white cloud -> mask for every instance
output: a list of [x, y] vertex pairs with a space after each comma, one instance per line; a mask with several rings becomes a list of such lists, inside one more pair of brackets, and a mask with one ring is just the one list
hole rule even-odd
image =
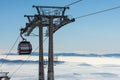
[[16, 50], [12, 50], [12, 51], [0, 49], [0, 54], [10, 53], [8, 52], [12, 53], [16, 53]]
[[62, 53], [60, 52], [67, 53], [74, 53], [87, 54], [92, 53], [101, 54], [114, 53], [120, 53], [120, 51], [116, 51], [112, 50], [114, 51], [104, 50], [98, 50], [94, 51], [90, 50], [80, 50], [68, 51], [59, 51], [61, 50], [57, 51], [59, 50], [56, 51], [55, 49], [54, 53]]
[[9, 51], [3, 50], [0, 49], [0, 54], [2, 54], [7, 52]]

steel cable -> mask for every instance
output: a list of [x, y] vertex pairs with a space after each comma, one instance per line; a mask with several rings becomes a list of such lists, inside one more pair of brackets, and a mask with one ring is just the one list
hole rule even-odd
[[115, 7], [103, 10], [91, 13], [77, 17], [75, 19], [83, 18], [89, 16], [90, 16], [101, 13], [113, 10], [118, 9], [120, 8], [120, 6], [116, 6], [118, 7]]
[[18, 37], [13, 45], [10, 49], [9, 51], [3, 60], [2, 61], [1, 65], [0, 66], [1, 68], [2, 66], [5, 62], [5, 60], [4, 59], [7, 59], [8, 55], [9, 57], [9, 52], [10, 54], [16, 44], [18, 40], [20, 37], [19, 35]]

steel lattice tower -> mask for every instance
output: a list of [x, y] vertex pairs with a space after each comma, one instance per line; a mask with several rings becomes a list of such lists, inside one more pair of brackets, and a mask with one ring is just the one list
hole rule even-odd
[[69, 7], [64, 7], [48, 6], [33, 6], [33, 8], [36, 8], [37, 12], [37, 14], [35, 15], [25, 15], [25, 17], [27, 17], [29, 22], [27, 23], [26, 24], [25, 28], [22, 28], [22, 34], [24, 34], [28, 36], [29, 36], [32, 31], [37, 27], [39, 27], [39, 80], [44, 80], [44, 66], [43, 61], [44, 63], [43, 54], [43, 27], [47, 27], [48, 31], [47, 29], [46, 35], [47, 35], [49, 39], [49, 43], [48, 41], [49, 45], [48, 54], [48, 73], [47, 73], [48, 75], [47, 80], [54, 80], [54, 69], [53, 56], [54, 58], [53, 51], [53, 34], [59, 29], [63, 26], [70, 23], [75, 21], [75, 19], [73, 18], [71, 19], [66, 15], [65, 14], [66, 9], [69, 9]]

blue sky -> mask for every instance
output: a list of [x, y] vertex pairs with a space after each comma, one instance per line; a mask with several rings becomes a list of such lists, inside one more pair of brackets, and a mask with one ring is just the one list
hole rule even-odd
[[[120, 53], [120, 9], [115, 9], [117, 10], [114, 10], [98, 14], [82, 18], [76, 19], [76, 21], [67, 25], [63, 27], [54, 34], [54, 52], [68, 52], [87, 53]], [[26, 14], [35, 14], [36, 12], [37, 11], [33, 8], [32, 7], [33, 5], [50, 6], [64, 6], [71, 3], [75, 1], [76, 0], [1, 0], [0, 3], [0, 34], [1, 38], [0, 43], [0, 51], [3, 52], [8, 52], [15, 41], [19, 35], [19, 29], [22, 27], [24, 27], [27, 20], [24, 16]], [[83, 15], [101, 10], [102, 10], [118, 6], [120, 6], [120, 0], [85, 0], [73, 5], [71, 5], [69, 10], [65, 13], [73, 17], [77, 17]], [[31, 36], [26, 38], [29, 40], [30, 40], [33, 46], [33, 51], [38, 45], [38, 37], [33, 37]], [[47, 49], [47, 39], [44, 43], [44, 48], [46, 53]], [[13, 50], [15, 50], [17, 53], [17, 45], [21, 39], [19, 39], [19, 40]], [[38, 29], [36, 28], [33, 32], [37, 34], [38, 33]]]

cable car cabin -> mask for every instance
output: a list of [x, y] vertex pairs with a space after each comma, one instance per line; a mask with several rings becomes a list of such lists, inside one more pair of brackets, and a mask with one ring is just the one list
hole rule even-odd
[[22, 55], [31, 54], [32, 48], [32, 46], [29, 41], [21, 41], [18, 45], [18, 51], [19, 55]]

